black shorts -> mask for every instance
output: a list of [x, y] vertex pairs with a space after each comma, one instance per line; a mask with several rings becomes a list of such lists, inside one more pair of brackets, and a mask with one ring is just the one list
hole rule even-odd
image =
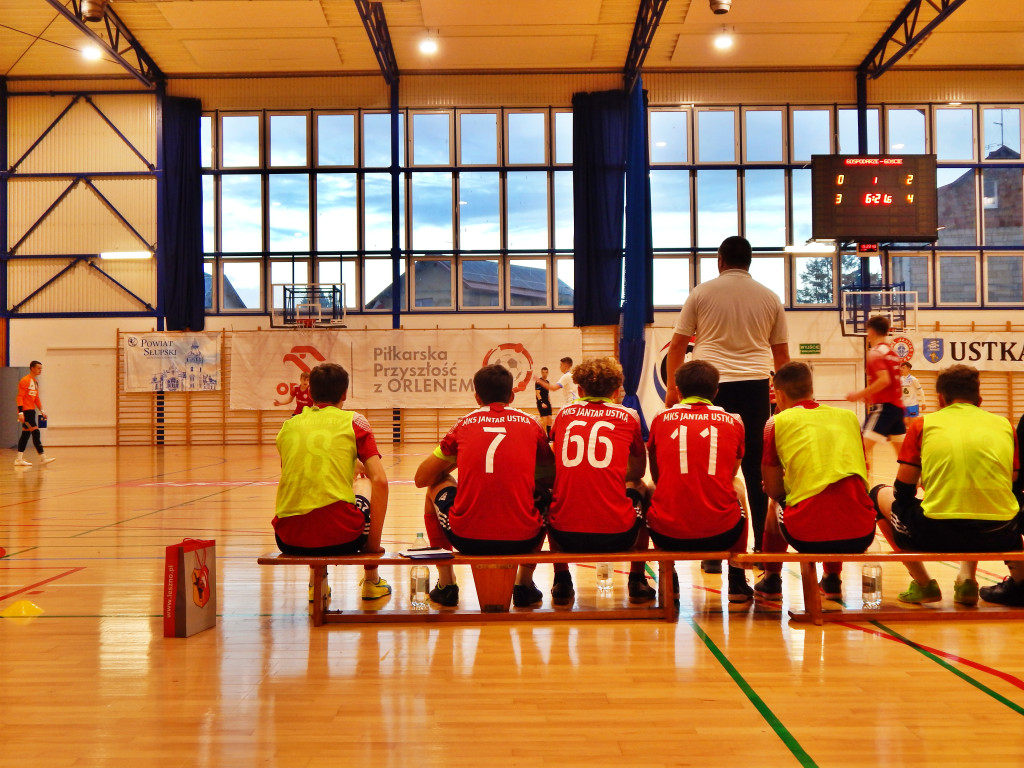
[[904, 409], [891, 403], [879, 403], [871, 405], [866, 415], [863, 430], [863, 434], [873, 433], [883, 438], [902, 435], [906, 433]]
[[641, 498], [638, 492], [631, 488], [625, 490], [632, 503], [636, 517], [633, 525], [629, 530], [615, 533], [602, 533], [561, 531], [549, 526], [548, 531], [550, 537], [558, 546], [561, 551], [570, 552], [618, 552], [630, 550], [635, 546], [638, 537], [644, 526], [645, 512]]
[[651, 539], [657, 549], [668, 551], [689, 552], [703, 552], [729, 550], [738, 543], [747, 525], [747, 518], [741, 515], [739, 521], [733, 528], [715, 536], [695, 539], [678, 539], [662, 535], [649, 526]]
[[351, 541], [327, 546], [307, 548], [285, 544], [275, 532], [275, 538], [280, 551], [285, 554], [312, 556], [323, 556], [346, 555], [359, 553], [365, 545], [368, 538], [370, 527], [370, 510], [369, 501], [365, 496], [355, 495], [355, 505], [364, 515], [364, 528], [362, 533]]
[[552, 416], [552, 407], [550, 402], [546, 402], [542, 400], [537, 400], [537, 406], [538, 412], [541, 417]]
[[891, 521], [896, 545], [902, 550], [929, 552], [981, 552], [1020, 551], [1022, 547], [1022, 538], [1015, 519], [1003, 521], [965, 519], [934, 519], [924, 515], [920, 499], [915, 498], [907, 503], [894, 498], [891, 514]]
[[462, 537], [451, 531], [448, 515], [457, 495], [457, 486], [447, 486], [436, 494], [433, 503], [439, 524], [452, 546], [462, 554], [473, 555], [486, 555], [525, 554], [538, 550], [543, 542], [546, 532], [543, 526], [534, 537], [526, 540], [481, 540]]

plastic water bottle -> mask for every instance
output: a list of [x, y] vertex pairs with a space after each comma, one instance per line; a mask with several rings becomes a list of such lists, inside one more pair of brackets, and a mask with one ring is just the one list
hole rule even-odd
[[423, 532], [418, 532], [413, 543], [411, 544], [410, 549], [425, 549], [429, 546], [426, 540]]
[[613, 571], [611, 563], [605, 562], [596, 563], [596, 571], [597, 587], [600, 593], [608, 593], [612, 588]]
[[[864, 609], [877, 609], [881, 607], [882, 591], [882, 570], [880, 562], [865, 562], [862, 566], [862, 600]], [[869, 553], [880, 553], [880, 545], [876, 539], [869, 549]]]
[[411, 568], [410, 581], [410, 587], [411, 605], [414, 610], [425, 610], [428, 608], [429, 572], [428, 567], [424, 565], [416, 565]]

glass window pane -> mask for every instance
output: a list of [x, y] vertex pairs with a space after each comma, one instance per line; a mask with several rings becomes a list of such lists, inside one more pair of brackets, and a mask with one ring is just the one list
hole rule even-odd
[[782, 169], [774, 170], [746, 170], [744, 192], [745, 198], [745, 235], [753, 247], [774, 247], [781, 248], [786, 245], [785, 210], [785, 175]]
[[794, 161], [810, 161], [812, 154], [831, 154], [831, 146], [830, 111], [822, 109], [814, 110], [807, 110], [802, 109], [793, 111], [793, 143], [792, 152]]
[[510, 307], [548, 307], [548, 265], [545, 259], [509, 259]]
[[811, 171], [807, 169], [794, 169], [791, 176], [793, 232], [790, 244], [804, 244], [811, 237], [812, 231], [812, 198]]
[[570, 308], [573, 306], [574, 284], [574, 259], [566, 257], [561, 257], [556, 259], [555, 265], [557, 286], [556, 297], [556, 306], [560, 308]]
[[735, 134], [735, 112], [731, 110], [702, 110], [697, 112], [698, 156], [698, 162], [736, 162]]
[[723, 171], [701, 170], [697, 172], [697, 237], [698, 247], [716, 249], [725, 238], [738, 234], [737, 176], [734, 170]]
[[[389, 113], [368, 113], [363, 116], [364, 165], [368, 167], [389, 167], [391, 163], [391, 117]], [[404, 165], [404, 125], [403, 116], [399, 113], [398, 122], [398, 165]]]
[[462, 113], [460, 117], [460, 154], [461, 162], [465, 164], [484, 164], [493, 165], [498, 163], [497, 146], [497, 113]]
[[446, 113], [440, 114], [413, 114], [413, 130], [412, 134], [413, 146], [413, 164], [418, 165], [451, 165], [450, 140], [450, 115]]
[[355, 116], [350, 114], [322, 114], [317, 116], [317, 161], [319, 166], [350, 166], [355, 164], [354, 148], [355, 144]]
[[500, 178], [498, 172], [462, 172], [459, 177], [459, 247], [464, 250], [495, 250], [500, 248]]
[[650, 111], [650, 163], [687, 163], [688, 151], [687, 122], [687, 111]]
[[950, 108], [940, 107], [935, 109], [935, 151], [938, 160], [971, 160], [975, 157], [974, 118], [974, 111], [966, 108]]
[[689, 172], [680, 170], [651, 170], [649, 174], [651, 195], [652, 238], [653, 248], [685, 248], [690, 246], [690, 205]]
[[320, 173], [316, 176], [317, 250], [323, 251], [332, 250], [351, 251], [357, 249], [357, 178], [355, 174]]
[[574, 199], [572, 171], [555, 171], [554, 176], [554, 212], [555, 220], [554, 225], [555, 249], [574, 249]]
[[258, 252], [263, 250], [262, 238], [261, 177], [254, 174], [221, 176], [221, 206], [222, 252]]
[[930, 303], [929, 277], [929, 260], [926, 255], [914, 254], [907, 255], [899, 254], [890, 254], [891, 263], [892, 283], [897, 284], [904, 283], [903, 290], [916, 292], [918, 305], [922, 306]]
[[260, 165], [260, 154], [259, 117], [254, 115], [232, 116], [222, 116], [221, 125], [222, 167], [255, 167]]
[[832, 304], [834, 300], [833, 258], [829, 256], [814, 257], [810, 256], [795, 256], [794, 261], [796, 296], [795, 303], [799, 305], [811, 305]]
[[223, 278], [222, 305], [224, 310], [249, 309], [262, 309], [262, 265], [258, 262], [226, 260], [222, 262]]
[[214, 304], [214, 281], [213, 277], [215, 264], [210, 260], [205, 260], [203, 264], [204, 280], [204, 308], [208, 311], [213, 310]]
[[973, 169], [963, 168], [939, 168], [937, 172], [939, 245], [974, 245], [978, 243], [976, 223], [977, 219], [977, 211], [975, 173]]
[[344, 285], [345, 305], [347, 309], [355, 309], [358, 305], [358, 297], [356, 277], [356, 262], [352, 259], [320, 259], [317, 264], [317, 282], [321, 284], [340, 284]]
[[769, 161], [780, 162], [783, 158], [782, 112], [778, 110], [749, 110], [744, 113], [745, 119], [745, 152], [747, 161]]
[[461, 302], [464, 307], [495, 307], [499, 305], [499, 264], [498, 260], [463, 259], [461, 263], [461, 284], [460, 288]]
[[750, 273], [754, 280], [769, 288], [779, 296], [781, 302], [786, 305], [785, 276], [785, 258], [781, 256], [773, 257], [756, 256], [751, 262]]
[[924, 109], [891, 109], [887, 111], [888, 125], [888, 152], [892, 154], [924, 154], [926, 150], [926, 125]]
[[452, 308], [453, 302], [452, 260], [446, 259], [431, 260], [414, 260], [413, 282], [414, 300], [416, 307], [434, 308]]
[[[364, 211], [365, 231], [364, 248], [371, 251], [380, 250], [390, 251], [392, 244], [392, 207], [391, 178], [390, 174], [380, 174], [366, 173], [364, 179]], [[399, 220], [404, 223], [404, 196], [399, 192]], [[404, 224], [399, 224], [399, 247], [404, 249]]]
[[306, 259], [300, 260], [272, 261], [270, 267], [270, 274], [272, 309], [283, 309], [283, 295], [282, 284], [306, 284], [310, 283], [309, 274], [309, 265]]
[[985, 150], [983, 154], [985, 158], [1019, 159], [1021, 152], [1021, 125], [1019, 108], [1000, 108], [984, 108], [983, 114]]
[[271, 115], [269, 123], [270, 139], [270, 163], [271, 167], [280, 166], [308, 166], [307, 115]]
[[545, 115], [541, 113], [509, 113], [508, 118], [508, 163], [513, 164], [542, 164], [546, 162], [545, 147]]
[[938, 269], [939, 291], [938, 299], [940, 304], [957, 303], [974, 303], [978, 302], [977, 291], [978, 278], [976, 268], [977, 264], [975, 255], [961, 256], [943, 255], [939, 257]]
[[[364, 283], [363, 294], [366, 298], [364, 308], [368, 310], [392, 310], [393, 293], [392, 266], [392, 259], [380, 258], [366, 258], [364, 262]], [[399, 306], [404, 308], [405, 296], [405, 263], [403, 259], [400, 266], [399, 291]]]
[[200, 159], [201, 167], [206, 168], [212, 167], [213, 149], [213, 140], [212, 136], [213, 124], [213, 119], [211, 115], [202, 115], [200, 122]]
[[690, 263], [687, 257], [654, 257], [652, 271], [653, 279], [653, 305], [658, 306], [681, 306], [685, 301], [688, 295], [690, 286]]
[[271, 251], [308, 251], [310, 247], [309, 198], [309, 176], [305, 174], [277, 174], [269, 176], [268, 182], [269, 224], [269, 247]]
[[712, 279], [718, 276], [719, 272], [717, 262], [717, 254], [713, 255], [701, 255], [698, 260], [698, 282], [704, 282]]
[[[881, 284], [882, 280], [881, 262], [879, 256], [867, 257], [863, 258], [853, 253], [843, 253], [841, 257], [841, 265], [840, 286], [846, 287]], [[863, 269], [867, 272], [866, 277], [862, 273]]]
[[554, 117], [555, 123], [555, 163], [562, 164], [572, 163], [573, 159], [573, 114], [569, 112], [557, 112]]
[[215, 201], [215, 182], [213, 176], [202, 176], [203, 214], [203, 250], [207, 253], [212, 253], [216, 251], [216, 242], [215, 238], [216, 224]]
[[[863, 154], [859, 151], [858, 126], [858, 111], [854, 109], [839, 109], [838, 113], [839, 153], [853, 155]], [[866, 110], [867, 132], [867, 148], [865, 154], [879, 154], [879, 109]]]
[[1017, 304], [1024, 303], [1024, 258], [1019, 254], [987, 254], [985, 263], [986, 271], [987, 303], [1012, 303]]
[[417, 250], [452, 250], [453, 244], [452, 225], [453, 221], [452, 206], [452, 174], [448, 172], [419, 172], [413, 174], [411, 187], [412, 243]]
[[1024, 245], [1024, 204], [1022, 204], [1022, 170], [1018, 168], [989, 167], [982, 169], [983, 189], [982, 195], [985, 232], [985, 243], [989, 245], [1006, 245], [1017, 246]]
[[508, 172], [507, 177], [507, 191], [508, 207], [507, 220], [509, 249], [548, 249], [548, 200], [547, 177], [546, 172]]

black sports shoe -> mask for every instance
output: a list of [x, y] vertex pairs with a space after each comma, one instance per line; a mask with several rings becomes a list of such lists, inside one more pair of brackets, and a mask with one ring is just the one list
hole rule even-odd
[[748, 582], [744, 569], [730, 566], [728, 570], [728, 601], [731, 603], [742, 603], [751, 601], [754, 593]]
[[651, 601], [657, 596], [657, 591], [648, 584], [646, 577], [642, 574], [634, 575], [630, 574], [627, 584], [628, 588], [629, 599], [631, 603], [639, 603]]
[[515, 585], [513, 588], [512, 600], [514, 607], [529, 607], [541, 603], [543, 599], [543, 594], [532, 582], [527, 585]]
[[711, 574], [722, 574], [722, 561], [710, 560], [703, 560], [701, 563], [701, 568], [704, 573]]
[[753, 590], [759, 597], [775, 600], [782, 598], [782, 591], [781, 574], [777, 573], [765, 573], [761, 579], [754, 585]]
[[447, 607], [454, 607], [458, 605], [459, 593], [459, 588], [457, 584], [453, 583], [443, 587], [436, 587], [428, 592], [430, 600], [440, 605]]
[[552, 603], [559, 606], [569, 605], [573, 602], [575, 595], [573, 584], [570, 572], [566, 571], [555, 572], [551, 591]]
[[1024, 583], [1018, 583], [1008, 576], [998, 585], [982, 587], [978, 590], [980, 597], [987, 602], [1017, 607], [1024, 606]]
[[840, 574], [825, 574], [819, 583], [819, 591], [825, 598], [833, 600], [842, 600], [842, 583]]

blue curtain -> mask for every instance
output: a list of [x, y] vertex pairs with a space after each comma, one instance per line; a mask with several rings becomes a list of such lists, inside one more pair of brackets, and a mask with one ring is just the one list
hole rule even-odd
[[645, 325], [653, 322], [653, 302], [651, 210], [646, 99], [642, 86], [642, 80], [638, 80], [629, 98], [628, 115], [628, 145], [626, 162], [625, 285], [619, 356], [624, 372], [625, 405], [638, 411], [641, 417], [644, 439], [648, 437], [648, 426], [637, 395], [638, 386], [643, 372], [645, 344]]
[[623, 90], [589, 93], [576, 93], [573, 98], [574, 273], [574, 325], [581, 326], [618, 324], [619, 320], [622, 285], [621, 278], [623, 234], [624, 184], [623, 177], [626, 159], [628, 96]]
[[168, 330], [203, 330], [205, 326], [205, 279], [203, 267], [202, 192], [201, 181], [200, 134], [201, 102], [197, 99], [166, 97], [163, 101], [163, 143], [164, 189], [163, 219], [160, 226], [160, 243], [163, 261], [162, 302]]

